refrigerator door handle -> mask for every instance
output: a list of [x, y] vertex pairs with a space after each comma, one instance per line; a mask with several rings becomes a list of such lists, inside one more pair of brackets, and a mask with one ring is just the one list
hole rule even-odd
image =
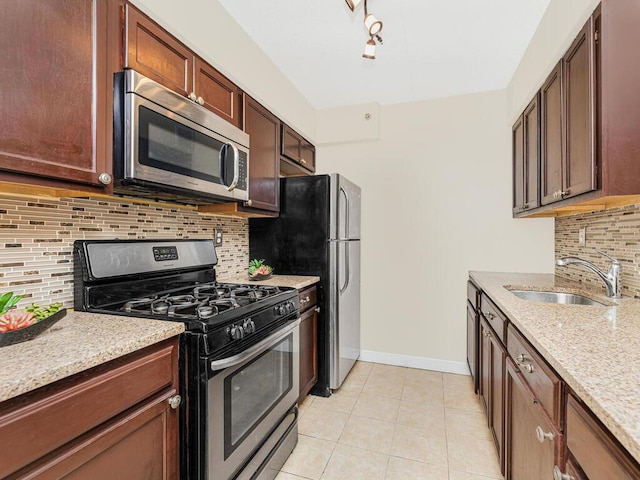
[[340, 295], [347, 289], [349, 285], [350, 269], [349, 246], [348, 242], [339, 242], [338, 245], [338, 253], [339, 249], [341, 243], [345, 248], [345, 279], [343, 287], [340, 288]]
[[[350, 208], [349, 203], [349, 198], [347, 193], [345, 189], [340, 185], [340, 193], [344, 196], [345, 204], [345, 208], [344, 231], [344, 237], [338, 239], [347, 239], [350, 237], [349, 230], [349, 212]], [[340, 233], [338, 231], [338, 236]]]

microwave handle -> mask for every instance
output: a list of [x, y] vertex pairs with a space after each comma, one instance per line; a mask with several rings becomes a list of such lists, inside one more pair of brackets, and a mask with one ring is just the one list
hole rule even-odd
[[239, 179], [239, 164], [240, 160], [239, 156], [239, 152], [236, 146], [232, 143], [228, 143], [227, 146], [231, 148], [233, 152], [234, 158], [234, 175], [233, 180], [227, 188], [228, 191], [231, 191], [235, 189], [238, 183]]

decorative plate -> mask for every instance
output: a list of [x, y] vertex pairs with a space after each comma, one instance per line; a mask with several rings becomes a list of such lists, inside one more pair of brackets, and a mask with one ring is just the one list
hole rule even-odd
[[31, 340], [35, 338], [52, 326], [66, 315], [66, 309], [63, 308], [52, 315], [27, 327], [8, 332], [0, 333], [0, 347], [6, 346]]
[[254, 281], [260, 281], [269, 279], [272, 275], [272, 273], [265, 275], [261, 274], [257, 274], [253, 276], [250, 276], [249, 274], [249, 280]]

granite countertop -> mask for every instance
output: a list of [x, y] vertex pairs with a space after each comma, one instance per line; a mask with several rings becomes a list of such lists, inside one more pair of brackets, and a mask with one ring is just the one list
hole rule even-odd
[[225, 277], [217, 279], [219, 282], [236, 283], [254, 283], [260, 285], [266, 285], [288, 287], [292, 287], [299, 290], [319, 282], [321, 277], [317, 276], [282, 275], [274, 274], [272, 277], [267, 280], [259, 281], [250, 281], [248, 275], [238, 275], [230, 277]]
[[33, 340], [0, 348], [0, 402], [33, 390], [169, 338], [178, 335], [184, 331], [184, 323], [153, 320], [112, 315], [106, 315], [72, 311], [49, 329]]
[[[599, 291], [587, 289], [580, 284], [556, 277], [551, 274], [529, 274], [478, 272], [470, 272], [471, 278], [497, 305], [574, 391], [618, 439], [636, 460], [640, 461], [640, 300], [627, 297], [611, 301]], [[520, 299], [508, 291], [505, 287], [511, 288], [536, 289], [577, 293], [605, 303], [605, 306], [564, 305], [548, 304]]]

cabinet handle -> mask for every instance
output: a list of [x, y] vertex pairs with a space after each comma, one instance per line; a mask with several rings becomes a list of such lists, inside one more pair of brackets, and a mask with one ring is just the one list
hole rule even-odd
[[176, 409], [180, 406], [182, 400], [180, 395], [175, 395], [171, 397], [170, 397], [168, 401], [169, 404], [171, 408], [175, 410]]
[[515, 360], [518, 367], [520, 367], [524, 369], [529, 373], [533, 373], [534, 369], [535, 369], [532, 363], [524, 362], [526, 358], [524, 354], [520, 354]]
[[188, 95], [188, 99], [189, 99], [195, 102], [197, 101], [197, 97], [195, 93], [196, 92], [190, 92]]
[[537, 440], [541, 443], [545, 443], [544, 442], [545, 439], [554, 440], [552, 439], [556, 436], [554, 434], [550, 432], [546, 432], [539, 426], [537, 426], [536, 431], [535, 430]]
[[306, 165], [306, 162], [304, 158], [301, 158], [300, 161], [301, 164]]
[[199, 96], [198, 96], [196, 100], [196, 102], [200, 105], [204, 105], [205, 102], [204, 101], [203, 97]]
[[104, 172], [99, 175], [98, 179], [102, 184], [107, 185], [111, 183], [112, 179], [111, 175], [105, 172]]
[[568, 474], [564, 474], [556, 464], [553, 469], [553, 476], [554, 480], [577, 480], [572, 476]]
[[564, 198], [566, 196], [570, 194], [569, 190], [564, 191], [560, 190], [558, 193], [560, 198]]
[[310, 297], [307, 295], [305, 298], [301, 299], [300, 300], [301, 305], [302, 303], [306, 303], [310, 301]]
[[316, 307], [314, 310], [318, 313], [320, 313], [320, 307]]
[[491, 333], [487, 331], [486, 331], [484, 332], [483, 333], [484, 337], [489, 338], [491, 335]]
[[483, 314], [488, 320], [492, 320], [495, 319], [495, 315], [493, 313], [489, 312], [483, 312]]

